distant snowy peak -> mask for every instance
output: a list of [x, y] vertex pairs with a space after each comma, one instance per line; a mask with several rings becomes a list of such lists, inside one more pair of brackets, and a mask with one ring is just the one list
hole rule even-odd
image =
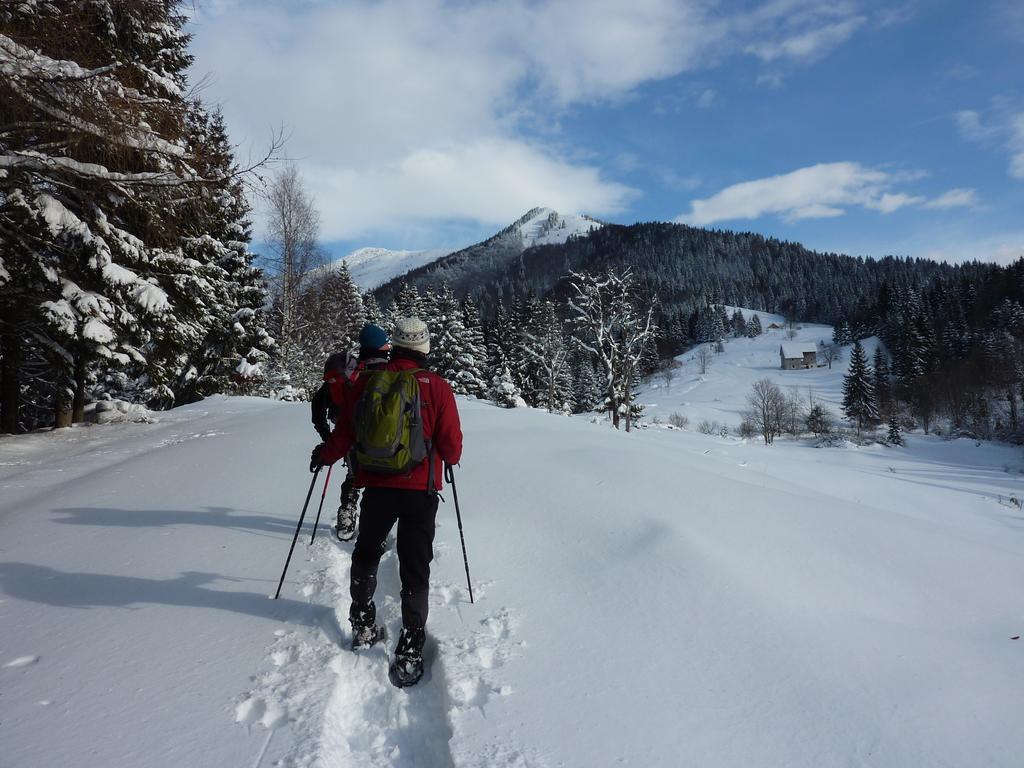
[[[539, 207], [531, 210], [515, 222], [484, 242], [461, 251], [467, 253], [477, 248], [492, 248], [497, 245], [512, 249], [516, 254], [533, 246], [563, 244], [572, 236], [584, 236], [601, 227], [603, 223], [584, 215], [563, 215], [549, 208]], [[452, 253], [451, 249], [407, 250], [392, 250], [376, 247], [363, 247], [332, 263], [334, 268], [343, 261], [347, 266], [354, 281], [362, 292], [373, 290], [415, 270], [437, 261]]]
[[353, 280], [362, 292], [366, 292], [386, 283], [419, 267], [431, 263], [451, 252], [445, 249], [411, 250], [392, 250], [375, 247], [363, 247], [334, 262], [335, 266], [343, 261], [348, 268]]
[[563, 244], [572, 236], [585, 235], [603, 226], [603, 223], [584, 215], [562, 215], [551, 208], [534, 208], [512, 225], [512, 229], [517, 229], [521, 237], [524, 249], [539, 245]]

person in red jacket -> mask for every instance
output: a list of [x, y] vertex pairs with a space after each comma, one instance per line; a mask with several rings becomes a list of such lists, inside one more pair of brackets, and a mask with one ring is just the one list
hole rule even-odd
[[[360, 349], [356, 358], [349, 352], [335, 352], [327, 358], [324, 370], [324, 382], [311, 399], [312, 422], [322, 441], [328, 441], [332, 431], [329, 420], [336, 423], [340, 416], [343, 402], [360, 371], [378, 369], [386, 365], [391, 348], [391, 340], [384, 329], [374, 324], [366, 323], [361, 330], [359, 340]], [[355, 475], [350, 465], [341, 488], [341, 503], [338, 509], [335, 534], [340, 541], [349, 541], [355, 533], [359, 498], [359, 491], [355, 486]]]
[[[352, 557], [350, 592], [352, 600], [350, 611], [354, 650], [374, 644], [382, 638], [382, 628], [377, 626], [374, 599], [378, 565], [384, 552], [386, 536], [398, 522], [397, 547], [401, 583], [402, 627], [391, 669], [393, 681], [402, 686], [418, 683], [423, 671], [422, 654], [428, 610], [429, 573], [439, 492], [442, 488], [442, 464], [457, 465], [462, 455], [462, 434], [458, 410], [451, 386], [440, 376], [425, 369], [431, 341], [426, 324], [417, 318], [398, 318], [392, 337], [392, 357], [384, 369], [393, 371], [423, 369], [415, 374], [419, 385], [424, 439], [430, 447], [430, 455], [407, 473], [400, 475], [376, 474], [360, 467], [356, 471], [355, 486], [364, 488], [358, 534]], [[313, 450], [311, 466], [331, 464], [347, 455], [354, 443], [353, 414], [369, 374], [361, 374], [356, 380], [331, 437]]]

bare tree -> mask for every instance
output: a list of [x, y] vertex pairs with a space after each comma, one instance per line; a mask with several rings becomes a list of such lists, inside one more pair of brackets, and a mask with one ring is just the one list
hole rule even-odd
[[703, 345], [696, 353], [696, 361], [697, 359], [699, 373], [702, 375], [706, 374], [708, 368], [712, 362], [713, 356], [711, 351], [707, 345]]
[[673, 383], [677, 377], [678, 371], [682, 366], [679, 361], [672, 359], [661, 370], [658, 375], [665, 387], [666, 391], [670, 391]]
[[764, 378], [755, 382], [748, 398], [749, 410], [744, 415], [764, 438], [765, 444], [772, 444], [775, 438], [782, 430], [787, 407], [785, 396], [779, 387], [769, 378]]
[[273, 176], [266, 191], [268, 222], [267, 242], [271, 253], [264, 260], [270, 276], [280, 354], [280, 368], [290, 375], [295, 367], [297, 348], [303, 329], [302, 313], [299, 300], [304, 281], [311, 270], [323, 263], [322, 252], [318, 244], [320, 218], [313, 201], [307, 192], [297, 167], [292, 163], [287, 163]]
[[654, 298], [646, 311], [639, 310], [634, 296], [635, 288], [630, 270], [619, 273], [613, 270], [598, 276], [572, 272], [570, 286], [574, 292], [569, 301], [569, 308], [574, 313], [573, 323], [579, 334], [573, 337], [580, 348], [591, 355], [605, 371], [608, 405], [614, 428], [619, 429], [621, 415], [620, 410], [624, 410], [626, 431], [630, 431], [632, 420], [632, 384], [645, 348], [654, 340], [657, 328], [653, 321], [654, 313]]
[[823, 340], [819, 340], [818, 347], [818, 358], [827, 363], [830, 370], [833, 362], [839, 360], [839, 349], [838, 345], [832, 343], [826, 344]]

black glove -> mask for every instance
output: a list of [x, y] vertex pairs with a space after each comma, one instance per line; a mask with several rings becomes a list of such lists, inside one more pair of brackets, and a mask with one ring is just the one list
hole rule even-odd
[[321, 451], [325, 444], [321, 443], [314, 447], [311, 454], [310, 467], [310, 472], [315, 472], [326, 463], [321, 458]]
[[331, 430], [326, 427], [318, 427], [317, 431], [321, 438], [322, 442], [326, 442], [330, 438], [331, 434]]

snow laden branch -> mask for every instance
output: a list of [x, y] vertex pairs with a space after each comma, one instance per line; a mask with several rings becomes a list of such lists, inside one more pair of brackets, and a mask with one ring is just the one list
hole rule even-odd
[[626, 432], [631, 428], [633, 408], [632, 391], [634, 378], [639, 375], [644, 352], [657, 335], [657, 327], [653, 321], [656, 300], [652, 297], [645, 312], [638, 308], [635, 297], [636, 287], [631, 271], [627, 269], [622, 273], [612, 270], [599, 275], [570, 272], [571, 293], [568, 303], [576, 333], [573, 337], [579, 348], [591, 355], [605, 374], [607, 405], [615, 428], [619, 428], [620, 420], [624, 415]]
[[99, 164], [80, 162], [68, 157], [46, 155], [31, 151], [0, 154], [0, 168], [15, 170], [26, 170], [44, 173], [58, 172], [73, 175], [81, 179], [101, 180], [122, 184], [175, 187], [187, 183], [207, 182], [194, 174], [181, 175], [169, 172], [122, 173], [108, 170], [105, 166]]
[[[53, 59], [20, 45], [5, 35], [0, 34], [0, 70], [11, 90], [38, 110], [75, 131], [88, 134], [107, 141], [114, 140], [127, 148], [182, 159], [186, 154], [183, 146], [163, 138], [154, 131], [145, 127], [149, 122], [141, 119], [133, 126], [117, 118], [117, 102], [126, 103], [136, 102], [136, 106], [153, 105], [152, 100], [144, 99], [139, 92], [123, 85], [112, 75], [121, 67], [116, 63], [88, 70], [71, 61]], [[63, 106], [69, 104], [79, 108], [72, 111]]]

